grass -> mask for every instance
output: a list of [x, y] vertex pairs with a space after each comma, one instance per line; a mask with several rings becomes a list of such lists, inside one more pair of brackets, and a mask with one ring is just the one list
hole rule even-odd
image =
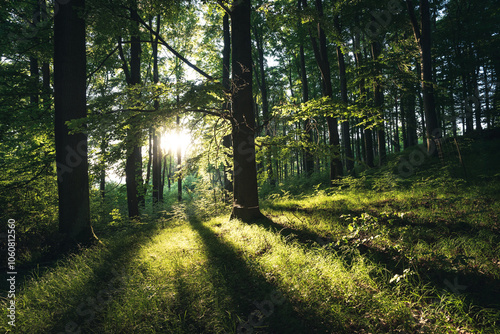
[[[463, 182], [452, 175], [455, 170], [433, 165], [425, 166], [410, 179], [403, 180], [390, 176], [391, 162], [385, 170], [349, 179], [332, 188], [317, 187], [307, 194], [293, 194], [284, 190], [271, 195], [261, 204], [268, 219], [250, 224], [228, 219], [228, 213], [217, 203], [218, 214], [213, 214], [209, 200], [204, 198], [173, 206], [169, 215], [159, 218], [152, 215], [139, 223], [128, 222], [116, 214], [112, 222], [96, 227], [102, 243], [65, 256], [42, 269], [32, 271], [19, 287], [16, 302], [17, 308], [15, 333], [500, 333], [500, 236], [499, 232], [500, 186], [493, 174], [482, 173], [478, 181]], [[2, 316], [0, 331], [13, 331], [6, 323], [6, 299], [2, 298]]]

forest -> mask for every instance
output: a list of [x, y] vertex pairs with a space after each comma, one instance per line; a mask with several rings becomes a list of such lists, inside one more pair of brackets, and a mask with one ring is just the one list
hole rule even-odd
[[0, 5], [0, 243], [2, 280], [0, 284], [1, 330], [6, 333], [409, 333], [500, 333], [500, 5], [494, 0], [3, 0]]

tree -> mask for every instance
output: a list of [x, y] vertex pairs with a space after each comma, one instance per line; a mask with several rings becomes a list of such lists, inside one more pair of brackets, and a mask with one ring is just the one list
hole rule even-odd
[[420, 27], [417, 21], [412, 0], [406, 0], [407, 7], [415, 39], [418, 45], [420, 53], [422, 70], [421, 79], [426, 126], [425, 127], [428, 153], [432, 151], [437, 156], [437, 150], [435, 150], [436, 141], [440, 140], [441, 134], [439, 127], [435, 106], [432, 62], [431, 47], [431, 24], [429, 0], [420, 0]]
[[263, 217], [259, 207], [255, 153], [255, 117], [253, 105], [252, 86], [251, 28], [251, 0], [241, 0], [234, 3], [230, 11], [232, 32], [231, 36], [232, 52], [232, 129], [233, 151], [233, 205], [231, 218], [240, 219], [247, 222]]
[[[153, 143], [152, 166], [152, 179], [153, 189], [152, 194], [153, 200], [153, 204], [158, 202], [162, 198], [160, 194], [162, 194], [161, 179], [161, 175], [162, 157], [161, 152], [159, 131], [158, 127], [153, 125], [152, 130]], [[156, 33], [152, 46], [153, 60], [153, 83], [158, 85], [159, 81], [158, 56], [158, 36], [160, 32], [160, 15], [158, 15], [156, 19], [157, 26]], [[154, 102], [154, 108], [157, 112], [160, 107], [159, 99], [157, 97]]]
[[[142, 158], [140, 142], [141, 132], [138, 122], [139, 115], [131, 115], [125, 142], [126, 148], [126, 162], [125, 166], [128, 212], [130, 218], [139, 216], [139, 204], [144, 202], [144, 198], [142, 178]], [[130, 66], [128, 65], [123, 52], [121, 37], [119, 42], [120, 56], [123, 64], [123, 68], [128, 86], [132, 88], [141, 83], [141, 68], [140, 70], [141, 60], [140, 56], [141, 50], [141, 43], [139, 33], [139, 16], [136, 7], [130, 9], [130, 15], [132, 27], [130, 49]], [[132, 99], [137, 98], [135, 92], [130, 95]]]
[[[339, 71], [341, 99], [345, 109], [348, 104], [348, 95], [345, 58], [340, 42], [339, 40], [336, 47], [337, 56]], [[354, 158], [353, 153], [351, 148], [350, 133], [350, 127], [349, 120], [345, 119], [342, 123], [341, 127], [342, 131], [342, 144], [346, 159], [345, 158], [346, 168], [347, 172], [351, 171], [354, 167]], [[334, 19], [334, 23], [336, 31], [340, 40], [341, 31], [340, 20], [338, 14]]]
[[[374, 88], [374, 97], [373, 101], [374, 106], [378, 111], [383, 120], [383, 104], [384, 94], [382, 90], [382, 86], [380, 82], [379, 76], [380, 76], [378, 68], [376, 68], [375, 73], [376, 73], [376, 77], [373, 84]], [[377, 133], [378, 144], [379, 160], [379, 164], [380, 166], [384, 164], [386, 159], [386, 147], [384, 122], [378, 126]], [[374, 63], [376, 67], [378, 67], [377, 60], [381, 53], [381, 47], [379, 41], [372, 41], [371, 46], [371, 52]]]
[[59, 13], [55, 16], [54, 27], [54, 83], [56, 162], [58, 170], [59, 218], [59, 231], [64, 234], [68, 242], [87, 243], [92, 240], [93, 235], [90, 220], [89, 189], [87, 150], [87, 137], [83, 132], [71, 134], [67, 122], [86, 117], [86, 60], [85, 37], [85, 20], [81, 17], [84, 6], [84, 0], [74, 0], [66, 4], [60, 4]]
[[[325, 32], [320, 22], [317, 22], [317, 40], [311, 33], [311, 39], [313, 46], [315, 56], [322, 78], [322, 91], [324, 97], [332, 98], [333, 92], [331, 78], [331, 74], [330, 63], [328, 58], [327, 43]], [[330, 162], [330, 179], [333, 180], [340, 177], [343, 174], [342, 169], [342, 164], [338, 155], [340, 140], [338, 130], [338, 122], [336, 118], [329, 116], [328, 115], [327, 120], [329, 136], [329, 142], [333, 155]], [[319, 19], [323, 18], [323, 5], [322, 0], [316, 0], [315, 3]]]

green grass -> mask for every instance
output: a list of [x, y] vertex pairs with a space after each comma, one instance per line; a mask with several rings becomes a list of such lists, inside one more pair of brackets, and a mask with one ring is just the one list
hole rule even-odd
[[[499, 320], [498, 300], [500, 280], [498, 235], [489, 231], [497, 223], [488, 215], [499, 210], [497, 204], [484, 200], [481, 211], [474, 213], [474, 193], [455, 194], [446, 200], [423, 192], [377, 194], [344, 191], [329, 195], [322, 190], [314, 196], [278, 199], [266, 203], [265, 212], [272, 220], [249, 225], [228, 220], [226, 215], [201, 221], [193, 204], [176, 209], [186, 213], [187, 219], [171, 219], [126, 229], [120, 234], [103, 238], [104, 245], [96, 245], [60, 261], [51, 269], [25, 282], [18, 297], [16, 333], [57, 333], [61, 332], [108, 333], [244, 333], [243, 327], [262, 333], [398, 333], [475, 332], [494, 333]], [[460, 210], [468, 213], [462, 223], [452, 220]], [[440, 211], [438, 203], [445, 201], [450, 209]], [[259, 317], [257, 304], [263, 307], [263, 316]], [[2, 314], [2, 330], [8, 328]]]
[[[424, 165], [411, 178], [401, 179], [391, 174], [395, 163], [393, 159], [385, 169], [366, 173], [357, 178], [347, 178], [332, 188], [316, 187], [306, 194], [277, 191], [262, 202], [263, 211], [269, 219], [250, 224], [228, 219], [228, 211], [205, 197], [172, 207], [170, 214], [160, 218], [150, 215], [140, 223], [123, 220], [117, 214], [104, 225], [95, 227], [102, 243], [65, 256], [41, 269], [31, 271], [18, 289], [15, 333], [176, 333], [500, 333], [500, 185], [494, 173], [475, 173], [484, 176], [466, 181], [453, 176], [456, 166]], [[6, 323], [6, 299], [2, 298], [1, 331], [13, 331]]]

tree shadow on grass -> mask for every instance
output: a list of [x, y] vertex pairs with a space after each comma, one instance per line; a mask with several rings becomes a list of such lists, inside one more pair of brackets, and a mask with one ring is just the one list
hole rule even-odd
[[220, 298], [229, 297], [230, 303], [229, 307], [234, 310], [241, 321], [238, 325], [236, 333], [327, 333], [328, 329], [321, 325], [322, 321], [319, 317], [306, 319], [294, 310], [294, 306], [281, 293], [274, 285], [270, 283], [255, 270], [251, 266], [236, 250], [225, 242], [209, 228], [192, 216], [189, 221], [192, 227], [200, 236], [205, 246], [207, 258], [214, 271], [222, 274], [225, 287], [223, 294]]
[[[445, 290], [455, 294], [465, 296], [468, 301], [477, 306], [485, 308], [492, 308], [500, 310], [500, 279], [478, 272], [462, 272], [454, 270], [445, 264], [438, 261], [423, 263], [411, 263], [396, 250], [389, 249], [381, 250], [368, 243], [356, 243], [355, 239], [342, 246], [337, 245], [335, 241], [320, 235], [307, 229], [287, 227], [268, 219], [263, 219], [254, 223], [265, 228], [270, 229], [288, 238], [292, 237], [304, 245], [311, 247], [321, 246], [343, 255], [346, 265], [350, 264], [352, 252], [345, 252], [346, 249], [352, 250], [357, 249], [360, 255], [366, 257], [371, 261], [382, 266], [395, 274], [401, 274], [403, 270], [411, 267], [417, 270], [424, 284], [429, 284], [439, 290]], [[468, 234], [473, 227], [465, 226], [463, 222], [447, 226], [456, 234]], [[401, 220], [401, 225], [412, 225], [413, 223]], [[489, 230], [489, 227], [478, 227], [473, 228]], [[438, 225], [429, 222], [429, 227]]]
[[[108, 241], [109, 248], [102, 257], [91, 262], [85, 270], [92, 270], [92, 275], [84, 284], [76, 284], [74, 288], [68, 287], [65, 291], [56, 290], [63, 298], [56, 304], [58, 309], [51, 311], [52, 319], [45, 319], [47, 328], [43, 328], [43, 332], [52, 333], [82, 333], [95, 332], [95, 328], [100, 326], [99, 320], [107, 305], [115, 299], [122, 292], [127, 280], [126, 266], [136, 255], [142, 244], [148, 241], [159, 229], [152, 225], [148, 228], [144, 229], [140, 232], [130, 233], [122, 239], [117, 236], [112, 240]], [[40, 328], [33, 328], [29, 321], [23, 321], [29, 328], [16, 328], [21, 333], [29, 333], [42, 332]], [[43, 274], [32, 278], [35, 282], [44, 280], [44, 276], [49, 274], [50, 270]], [[66, 260], [71, 261], [71, 256], [77, 256], [78, 252], [66, 253]], [[27, 279], [24, 289], [29, 289], [31, 282]], [[61, 262], [56, 262], [52, 268], [56, 269]], [[105, 247], [100, 244], [91, 247]]]

